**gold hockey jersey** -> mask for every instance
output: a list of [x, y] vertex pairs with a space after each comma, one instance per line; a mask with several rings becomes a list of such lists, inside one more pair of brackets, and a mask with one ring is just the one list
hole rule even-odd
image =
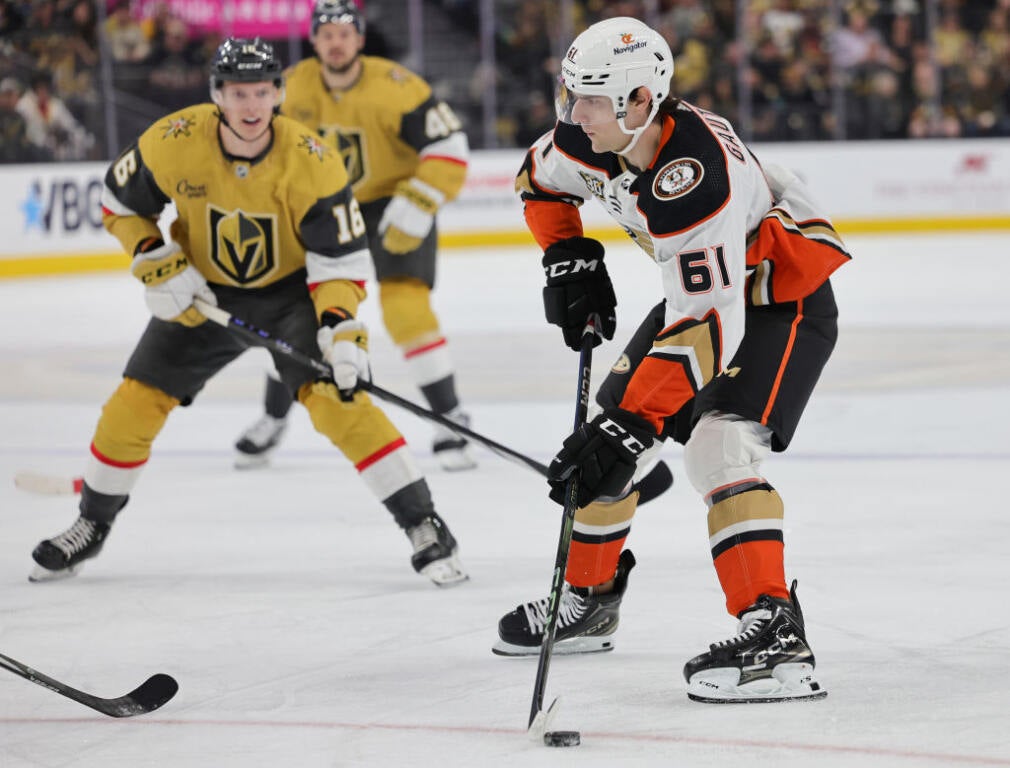
[[223, 151], [218, 134], [220, 117], [214, 104], [201, 104], [175, 112], [157, 121], [114, 161], [106, 175], [102, 201], [105, 225], [131, 255], [143, 239], [161, 236], [156, 220], [171, 200], [179, 213], [171, 226], [172, 239], [181, 246], [191, 262], [210, 283], [256, 290], [306, 268], [309, 286], [328, 285], [327, 298], [316, 295], [316, 308], [339, 305], [355, 313], [366, 280], [373, 276], [363, 220], [339, 155], [299, 123], [280, 115], [273, 120], [273, 144], [253, 161], [230, 157]]
[[338, 149], [343, 157], [355, 196], [362, 204], [391, 196], [397, 183], [414, 176], [440, 191], [449, 201], [457, 196], [464, 182], [469, 151], [468, 143], [459, 120], [447, 104], [434, 98], [429, 85], [420, 77], [392, 61], [377, 57], [361, 56], [362, 70], [359, 80], [349, 89], [330, 91], [322, 79], [321, 64], [316, 57], [303, 60], [286, 72], [286, 96], [282, 111], [312, 129], [329, 145]]

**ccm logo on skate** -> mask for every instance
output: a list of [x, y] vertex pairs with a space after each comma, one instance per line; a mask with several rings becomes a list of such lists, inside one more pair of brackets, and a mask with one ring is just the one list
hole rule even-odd
[[600, 423], [600, 430], [620, 440], [623, 447], [633, 454], [637, 455], [645, 450], [645, 446], [638, 440], [627, 432], [618, 424], [610, 419], [606, 419]]
[[555, 278], [570, 274], [577, 274], [581, 272], [595, 272], [599, 263], [598, 259], [587, 260], [581, 259], [573, 259], [575, 260], [558, 262], [545, 267], [545, 272], [548, 278]]
[[788, 647], [797, 641], [795, 634], [782, 638], [772, 644], [766, 649], [756, 653], [754, 659], [754, 664], [745, 666], [744, 669], [750, 670], [764, 667], [769, 657], [779, 653], [785, 652]]

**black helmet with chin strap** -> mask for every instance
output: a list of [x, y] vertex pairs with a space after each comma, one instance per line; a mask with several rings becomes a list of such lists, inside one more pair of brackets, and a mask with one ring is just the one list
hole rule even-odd
[[283, 86], [283, 68], [271, 45], [257, 37], [256, 39], [228, 38], [218, 48], [210, 66], [210, 87], [212, 95], [216, 90], [220, 90], [225, 82], [252, 82], [271, 81], [279, 88]]

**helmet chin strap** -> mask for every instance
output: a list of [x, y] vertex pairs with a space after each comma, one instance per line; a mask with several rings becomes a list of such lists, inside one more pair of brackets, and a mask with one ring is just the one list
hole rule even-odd
[[620, 150], [615, 150], [617, 155], [625, 156], [634, 149], [644, 132], [653, 122], [658, 112], [659, 106], [653, 99], [653, 105], [648, 118], [642, 126], [630, 130], [625, 127], [623, 117], [617, 121], [620, 128], [624, 134], [631, 136], [631, 139], [627, 146]]
[[251, 139], [247, 139], [239, 134], [230, 124], [222, 113], [219, 112], [220, 120], [229, 131], [237, 138], [241, 141], [247, 143], [253, 143], [259, 140], [272, 129], [273, 116], [272, 116], [266, 128], [259, 134]]

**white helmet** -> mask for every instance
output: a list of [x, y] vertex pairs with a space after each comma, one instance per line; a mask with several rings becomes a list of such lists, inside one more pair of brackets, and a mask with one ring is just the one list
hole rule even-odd
[[[632, 136], [632, 141], [619, 153], [624, 154], [633, 148], [644, 130], [656, 116], [661, 102], [669, 95], [673, 70], [673, 58], [669, 45], [660, 34], [639, 20], [629, 17], [615, 17], [592, 25], [574, 40], [562, 62], [560, 83], [556, 103], [557, 116], [562, 122], [573, 123], [571, 112], [577, 98], [581, 96], [606, 96], [611, 100], [618, 124], [624, 133]], [[637, 88], [645, 86], [652, 96], [652, 110], [645, 124], [637, 129], [627, 129], [624, 124], [630, 94]]]

